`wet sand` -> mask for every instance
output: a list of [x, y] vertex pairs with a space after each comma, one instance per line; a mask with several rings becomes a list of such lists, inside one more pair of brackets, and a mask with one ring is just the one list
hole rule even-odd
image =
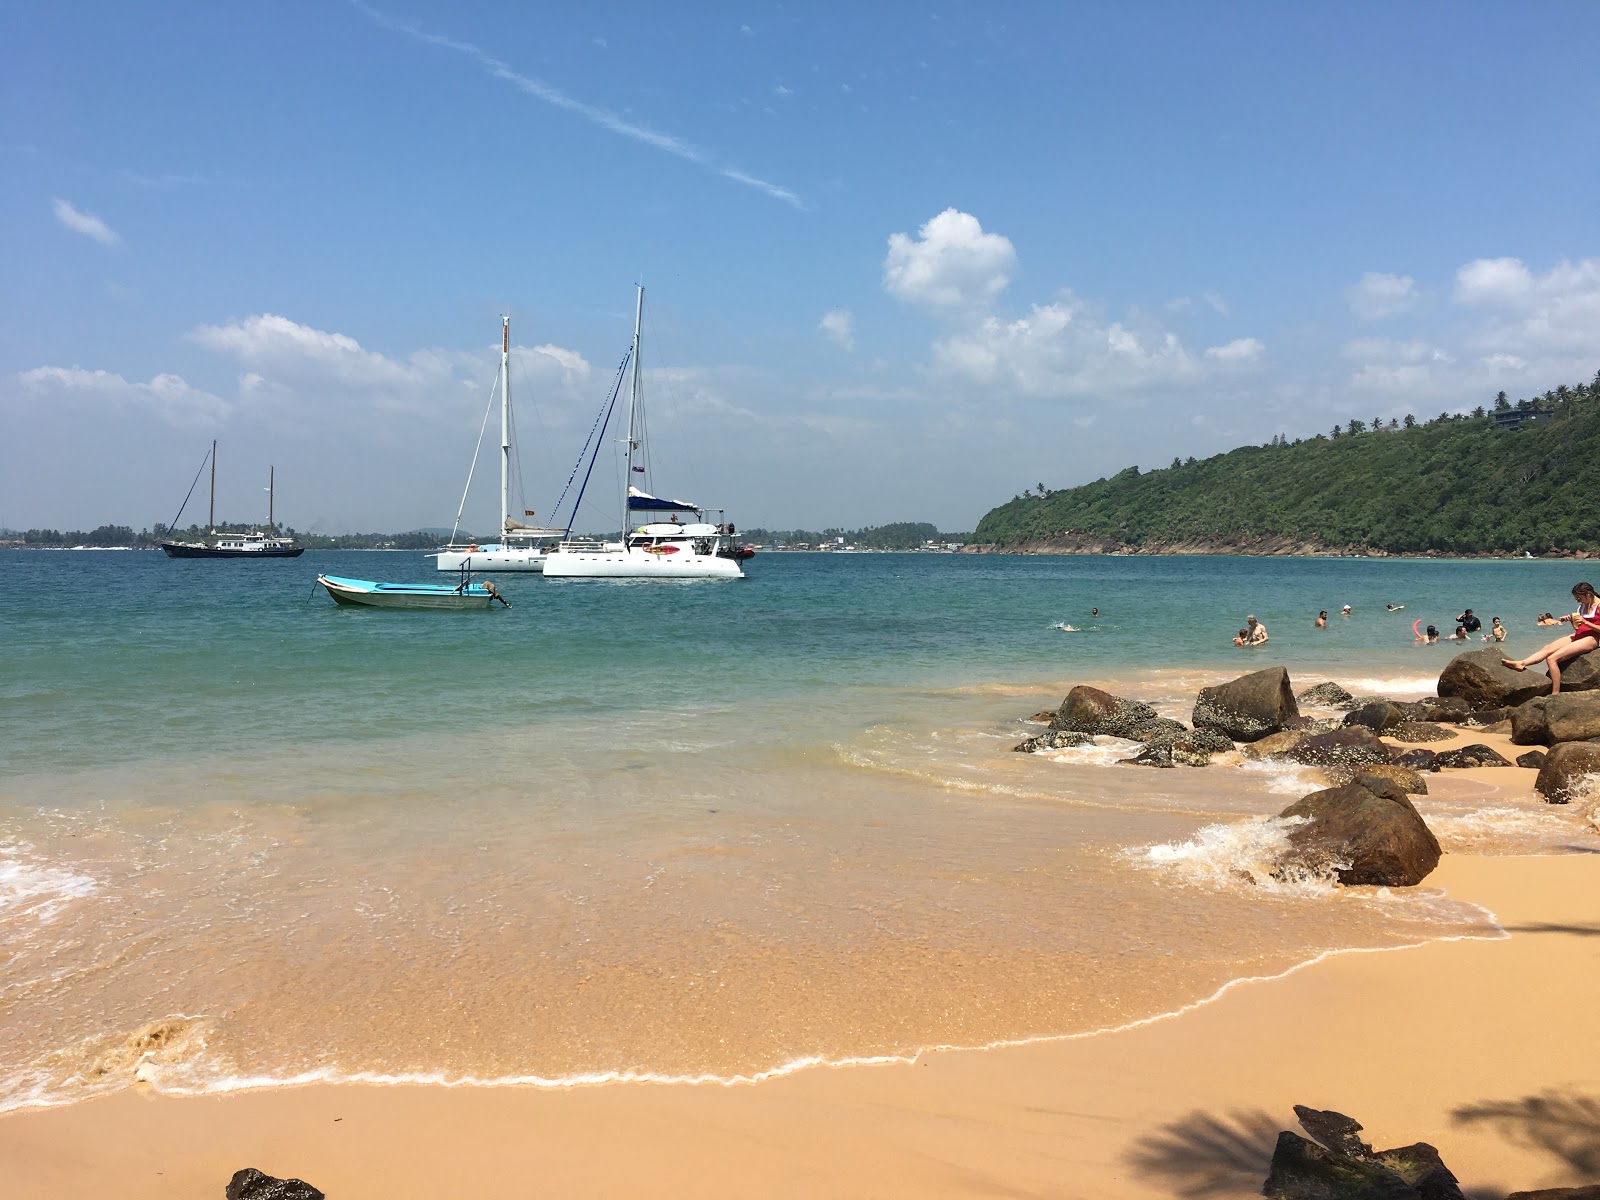
[[[1424, 1140], [1436, 1144], [1472, 1196], [1593, 1181], [1600, 1172], [1600, 1065], [1587, 1004], [1600, 986], [1600, 855], [1577, 843], [1568, 857], [1447, 857], [1428, 883], [1492, 910], [1507, 936], [1329, 956], [1274, 979], [1245, 981], [1177, 1015], [1118, 1032], [997, 1049], [925, 1052], [914, 1063], [817, 1069], [762, 1083], [729, 1086], [624, 1084], [560, 1089], [317, 1085], [194, 1097], [152, 1094], [141, 1087], [68, 1107], [18, 1111], [0, 1118], [0, 1156], [10, 1197], [49, 1198], [98, 1194], [214, 1200], [231, 1174], [244, 1165], [311, 1181], [337, 1200], [423, 1195], [890, 1196], [1257, 1196], [1277, 1131], [1293, 1127], [1292, 1104], [1341, 1109], [1365, 1123], [1370, 1139], [1384, 1147]], [[1495, 788], [1510, 771], [1468, 773]]]

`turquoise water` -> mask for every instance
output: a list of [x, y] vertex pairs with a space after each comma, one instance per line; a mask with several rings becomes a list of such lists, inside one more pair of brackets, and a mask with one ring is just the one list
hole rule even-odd
[[[1298, 688], [1329, 677], [1365, 694], [1421, 695], [1457, 647], [1414, 645], [1412, 621], [1448, 628], [1465, 605], [1510, 627], [1509, 651], [1543, 644], [1532, 618], [1563, 603], [1585, 565], [1560, 562], [797, 554], [757, 556], [745, 581], [664, 583], [496, 578], [513, 608], [461, 613], [343, 609], [312, 587], [317, 572], [401, 581], [438, 578], [417, 554], [312, 552], [288, 562], [183, 561], [137, 552], [0, 552], [0, 1042], [0, 1107], [67, 1102], [135, 1083], [184, 1092], [322, 1078], [535, 1084], [752, 1077], [802, 1066], [1105, 1029], [1201, 1000], [1240, 975], [1272, 974], [1328, 950], [1495, 932], [1485, 914], [1426, 887], [1403, 893], [1272, 877], [1285, 828], [1271, 816], [1323, 781], [1302, 768], [1229, 759], [1200, 771], [1117, 767], [1129, 746], [1114, 739], [1052, 755], [1010, 753], [1073, 683], [1095, 682], [1186, 720], [1197, 687], [1270, 664], [1288, 665]], [[1548, 852], [1594, 840], [1588, 812], [1542, 805], [1519, 774], [1507, 784], [1438, 776], [1418, 805], [1451, 853]], [[1247, 612], [1272, 631], [1264, 651], [1229, 644]]]
[[[1132, 675], [1166, 666], [1243, 671], [1254, 660], [1229, 644], [1246, 613], [1257, 613], [1272, 633], [1268, 656], [1306, 671], [1343, 668], [1355, 660], [1400, 672], [1436, 673], [1450, 647], [1414, 647], [1412, 620], [1450, 632], [1463, 606], [1512, 629], [1511, 650], [1542, 644], [1532, 618], [1543, 610], [1563, 611], [1584, 565], [1560, 562], [1302, 559], [773, 554], [756, 558], [745, 582], [669, 584], [498, 578], [514, 608], [462, 615], [339, 609], [311, 583], [316, 573], [432, 581], [431, 562], [415, 554], [310, 552], [296, 561], [174, 561], [149, 552], [0, 552], [0, 617], [5, 661], [0, 710], [8, 730], [3, 761], [13, 771], [163, 758], [211, 744], [332, 741], [517, 725], [578, 711], [625, 716], [686, 705], [739, 704], [785, 692], [801, 703], [825, 703], [841, 690]], [[1322, 607], [1333, 613], [1325, 631], [1311, 628]], [[1050, 628], [1062, 622], [1085, 631], [1069, 635]]]

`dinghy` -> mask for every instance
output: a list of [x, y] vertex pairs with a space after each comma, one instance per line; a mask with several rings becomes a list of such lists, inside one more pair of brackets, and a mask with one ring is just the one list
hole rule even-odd
[[329, 576], [318, 574], [317, 581], [339, 605], [400, 609], [468, 610], [489, 608], [497, 599], [505, 608], [511, 606], [499, 593], [492, 582], [473, 583], [464, 575], [460, 584], [424, 584], [380, 582]]

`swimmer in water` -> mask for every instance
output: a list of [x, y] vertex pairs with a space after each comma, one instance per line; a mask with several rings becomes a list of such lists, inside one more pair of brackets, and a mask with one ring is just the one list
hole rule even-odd
[[1079, 630], [1067, 623], [1060, 623], [1055, 628], [1063, 632], [1078, 632]]
[[1386, 610], [1392, 612], [1397, 611], [1401, 611], [1406, 607], [1403, 605], [1395, 605], [1391, 603], [1386, 605]]

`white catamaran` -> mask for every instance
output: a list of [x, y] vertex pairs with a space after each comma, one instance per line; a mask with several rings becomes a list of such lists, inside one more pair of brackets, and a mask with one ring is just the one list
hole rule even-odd
[[[512, 449], [509, 353], [509, 317], [503, 317], [501, 368], [498, 383], [501, 400], [500, 541], [491, 543], [452, 544], [433, 555], [439, 571], [458, 571], [464, 568], [477, 573], [541, 571], [550, 547], [565, 535], [565, 530], [538, 527], [522, 523], [511, 516], [509, 508], [509, 481]], [[465, 490], [456, 523], [458, 529], [466, 500]], [[471, 485], [470, 470], [467, 491]], [[524, 516], [534, 515], [524, 510]]]
[[[753, 550], [736, 544], [734, 525], [704, 522], [705, 511], [692, 503], [655, 496], [633, 485], [634, 475], [646, 475], [639, 357], [644, 289], [638, 288], [632, 355], [632, 370], [627, 439], [627, 466], [623, 498], [624, 539], [617, 541], [583, 538], [562, 540], [544, 561], [544, 576], [563, 578], [638, 578], [642, 579], [745, 578], [739, 562], [752, 556]], [[635, 514], [671, 517], [627, 529]], [[689, 514], [695, 520], [685, 523], [677, 514]]]

